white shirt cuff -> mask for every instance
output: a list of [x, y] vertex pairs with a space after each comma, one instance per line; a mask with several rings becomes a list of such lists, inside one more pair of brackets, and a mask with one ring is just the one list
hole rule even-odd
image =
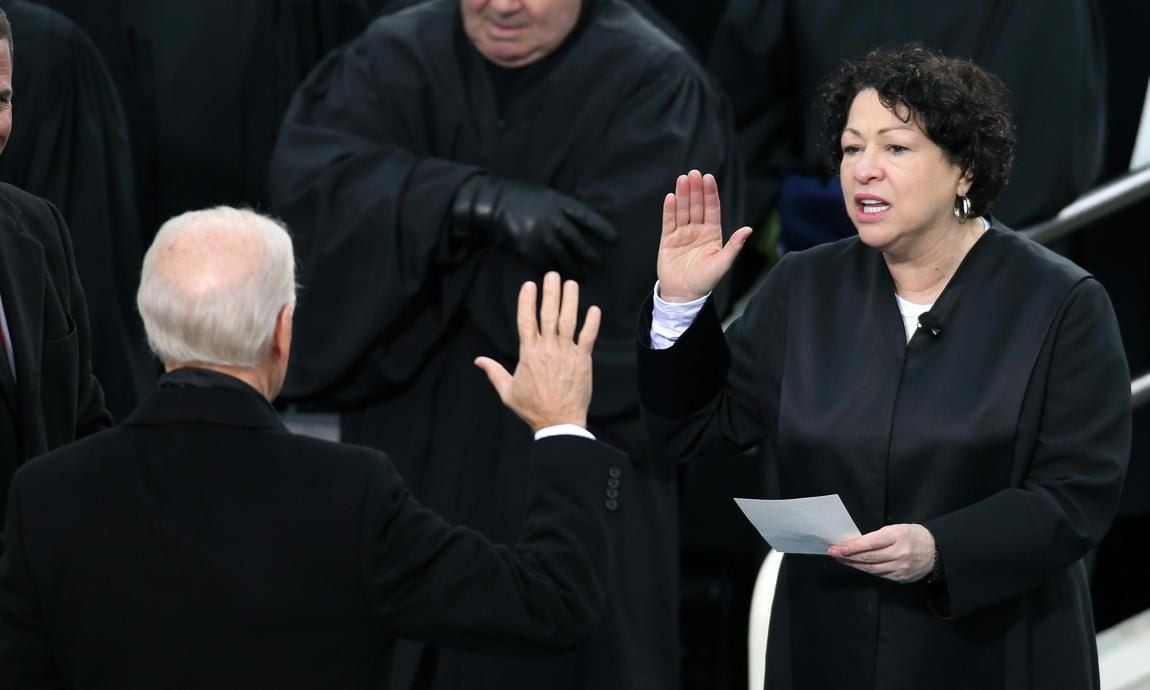
[[534, 437], [536, 441], [553, 436], [570, 435], [595, 440], [595, 436], [586, 429], [575, 424], [560, 424], [542, 428], [536, 432]]
[[657, 280], [654, 291], [652, 323], [650, 335], [650, 343], [652, 348], [658, 350], [670, 348], [677, 340], [691, 325], [703, 307], [710, 294], [689, 302], [681, 303], [673, 303], [664, 301], [659, 295], [659, 284]]

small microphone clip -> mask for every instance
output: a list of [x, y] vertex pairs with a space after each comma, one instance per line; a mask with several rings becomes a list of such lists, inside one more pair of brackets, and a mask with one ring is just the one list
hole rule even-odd
[[933, 337], [939, 337], [943, 330], [941, 325], [936, 317], [929, 312], [925, 312], [918, 317], [919, 327], [925, 330]]

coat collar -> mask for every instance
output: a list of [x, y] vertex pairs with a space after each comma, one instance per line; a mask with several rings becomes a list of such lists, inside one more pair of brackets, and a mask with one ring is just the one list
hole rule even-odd
[[237, 379], [220, 374], [208, 372], [209, 376], [189, 385], [186, 375], [162, 377], [159, 388], [122, 422], [127, 426], [163, 425], [177, 423], [212, 424], [288, 432], [278, 414], [268, 401], [256, 391]]

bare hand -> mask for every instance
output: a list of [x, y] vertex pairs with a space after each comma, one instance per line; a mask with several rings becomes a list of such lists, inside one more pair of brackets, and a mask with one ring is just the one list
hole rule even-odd
[[917, 581], [929, 574], [934, 566], [936, 544], [932, 534], [921, 524], [894, 524], [830, 547], [827, 554], [840, 562], [864, 572], [897, 582], [906, 583]]
[[504, 404], [521, 418], [535, 431], [558, 424], [575, 424], [585, 428], [592, 389], [591, 356], [602, 316], [598, 307], [590, 307], [577, 341], [574, 337], [578, 316], [578, 283], [569, 280], [561, 287], [559, 273], [550, 272], [544, 277], [538, 322], [536, 318], [536, 283], [526, 282], [519, 292], [517, 315], [519, 342], [519, 359], [513, 376], [502, 365], [487, 357], [478, 357], [474, 363], [485, 372]]
[[677, 177], [675, 192], [664, 198], [662, 232], [657, 262], [657, 272], [660, 283], [660, 298], [670, 302], [688, 302], [702, 297], [710, 293], [730, 268], [752, 231], [748, 226], [736, 231], [724, 247], [720, 217], [720, 199], [715, 179], [711, 174], [703, 175], [698, 170], [691, 170], [688, 174]]

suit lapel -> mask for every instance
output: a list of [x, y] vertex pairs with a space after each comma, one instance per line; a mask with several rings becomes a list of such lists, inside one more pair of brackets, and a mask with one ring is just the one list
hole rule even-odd
[[27, 452], [32, 434], [28, 419], [34, 419], [39, 395], [42, 340], [42, 325], [45, 282], [45, 260], [42, 246], [31, 237], [20, 231], [19, 221], [8, 204], [0, 204], [0, 289], [10, 333], [13, 362], [16, 371], [15, 392], [15, 405], [23, 422], [18, 425], [21, 437], [19, 446]]

